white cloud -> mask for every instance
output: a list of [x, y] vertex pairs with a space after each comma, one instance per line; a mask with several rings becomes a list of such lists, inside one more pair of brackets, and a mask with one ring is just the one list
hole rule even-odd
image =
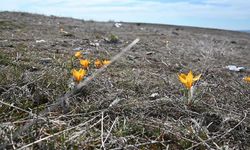
[[[209, 27], [230, 28], [250, 28], [250, 1], [242, 0], [201, 0], [198, 4], [189, 0], [166, 2], [168, 1], [138, 0], [128, 0], [124, 1], [120, 0], [42, 0], [44, 1], [36, 0], [26, 0], [25, 2], [17, 0], [10, 0], [8, 1], [1, 2], [0, 10], [15, 10], [26, 11], [51, 15], [67, 16], [86, 19], [102, 20], [106, 21], [111, 19], [120, 21], [149, 22], [191, 25], [196, 22], [193, 26], [201, 25]], [[236, 21], [242, 22], [246, 21], [246, 25], [242, 24], [237, 27], [234, 26]], [[232, 25], [230, 25], [230, 20], [232, 21]], [[211, 23], [207, 21], [211, 19]], [[205, 24], [202, 22], [208, 22]]]

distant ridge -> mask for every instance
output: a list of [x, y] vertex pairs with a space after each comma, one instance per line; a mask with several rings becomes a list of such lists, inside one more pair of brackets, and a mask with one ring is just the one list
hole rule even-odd
[[250, 30], [240, 30], [240, 32], [243, 32], [250, 33]]

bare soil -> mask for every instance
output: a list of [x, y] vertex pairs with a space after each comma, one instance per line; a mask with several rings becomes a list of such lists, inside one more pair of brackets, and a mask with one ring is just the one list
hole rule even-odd
[[[33, 149], [174, 149], [250, 149], [250, 84], [243, 81], [242, 77], [250, 75], [250, 34], [240, 32], [212, 29], [178, 26], [123, 22], [120, 28], [115, 27], [113, 22], [99, 22], [16, 12], [0, 12], [0, 145], [0, 149], [28, 148]], [[81, 91], [67, 99], [67, 105], [58, 105], [54, 110], [48, 110], [46, 114], [42, 113], [66, 93], [71, 90], [72, 82], [71, 69], [80, 67], [77, 60], [72, 58], [77, 48], [83, 50], [84, 58], [90, 59], [92, 63], [96, 59], [111, 59], [136, 38], [140, 38], [139, 42], [128, 52], [113, 63], [103, 73], [93, 80]], [[185, 88], [178, 80], [178, 73], [187, 73], [191, 69], [195, 75], [202, 74], [201, 78], [195, 85], [196, 89], [194, 98], [195, 102], [191, 105], [186, 105]], [[230, 71], [224, 67], [228, 65], [244, 66], [247, 70], [238, 72]], [[88, 77], [97, 70], [91, 64]], [[119, 39], [113, 39], [115, 35]]]

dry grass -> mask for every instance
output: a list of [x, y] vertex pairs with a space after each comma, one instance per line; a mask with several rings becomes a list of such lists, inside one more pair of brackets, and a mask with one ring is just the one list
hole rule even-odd
[[[43, 44], [32, 43], [31, 39], [23, 40], [28, 37], [16, 37], [16, 41], [6, 35], [17, 32], [14, 27], [10, 28], [5, 27], [11, 25], [11, 20], [1, 26], [1, 31], [6, 39], [10, 41], [7, 45], [3, 43], [0, 49], [0, 149], [228, 149], [250, 149], [250, 136], [249, 115], [250, 85], [240, 79], [249, 72], [231, 72], [222, 68], [232, 62], [249, 67], [247, 48], [250, 44], [245, 40], [250, 37], [224, 31], [209, 31], [185, 28], [180, 30], [174, 30], [174, 27], [162, 27], [142, 25], [123, 25], [126, 27], [119, 29], [114, 28], [109, 23], [101, 25], [94, 22], [73, 22], [77, 28], [68, 26], [68, 22], [59, 18], [66, 30], [72, 32], [75, 37], [65, 37], [59, 34], [57, 26], [49, 25], [47, 30], [42, 26], [40, 36], [44, 36], [49, 32], [54, 32], [54, 37], [47, 39], [58, 43], [54, 47], [52, 42]], [[71, 57], [74, 52], [67, 50], [79, 46], [83, 46], [88, 50], [85, 56], [93, 61], [97, 58], [112, 58], [116, 55], [133, 40], [135, 36], [139, 36], [142, 40], [125, 54], [110, 65], [97, 76], [93, 78], [79, 90], [73, 93], [71, 88], [72, 78], [70, 72], [72, 68]], [[200, 81], [196, 83], [195, 103], [191, 106], [186, 106], [185, 89], [178, 80], [177, 73], [186, 72], [191, 69], [196, 73], [203, 73]], [[26, 34], [31, 31], [36, 32], [37, 25], [25, 26], [25, 21], [19, 34]], [[105, 42], [104, 36], [118, 35], [119, 39], [118, 43]], [[86, 39], [101, 43], [101, 47], [90, 47]], [[88, 76], [95, 74], [99, 70], [92, 69]], [[80, 36], [80, 26], [85, 34]], [[151, 97], [152, 93], [157, 93], [157, 97]], [[236, 40], [237, 44], [233, 44], [229, 41]], [[77, 41], [77, 38], [85, 38], [81, 41]], [[156, 29], [164, 35], [158, 34]], [[60, 48], [64, 49], [58, 52]]]

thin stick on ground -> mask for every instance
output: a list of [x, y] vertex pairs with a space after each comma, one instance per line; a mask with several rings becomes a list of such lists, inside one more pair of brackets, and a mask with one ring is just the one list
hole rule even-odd
[[103, 128], [103, 122], [104, 120], [103, 115], [104, 117], [104, 112], [102, 112], [102, 116], [101, 127], [101, 143], [102, 143], [101, 147], [104, 149], [105, 149], [104, 140], [104, 136], [103, 133], [104, 135], [103, 131], [104, 133]]
[[[84, 130], [82, 130], [76, 133], [74, 136], [70, 137], [71, 138], [66, 141], [67, 142], [72, 141], [73, 140], [81, 135], [85, 132], [87, 131], [87, 129], [89, 129], [93, 128], [95, 126], [101, 122], [102, 120], [102, 118], [100, 119], [95, 123], [89, 127], [86, 127], [88, 128]], [[103, 119], [107, 118], [107, 117], [106, 115]]]
[[63, 133], [74, 129], [78, 127], [83, 126], [97, 118], [100, 114], [99, 114], [95, 116], [91, 119], [83, 123], [79, 124], [76, 126], [71, 127], [59, 132], [53, 134], [38, 140], [26, 145], [22, 147], [17, 149], [18, 150], [19, 150], [25, 149], [35, 144], [43, 141], [53, 137], [56, 136], [57, 136]]
[[243, 119], [237, 124], [232, 128], [231, 128], [222, 134], [218, 135], [203, 141], [192, 146], [185, 150], [189, 150], [193, 149], [198, 146], [205, 143], [220, 137], [224, 137], [225, 136], [237, 127], [246, 119], [247, 113], [245, 113]]
[[[48, 119], [45, 118], [33, 113], [30, 111], [28, 111], [24, 109], [13, 105], [5, 102], [1, 100], [0, 99], [0, 103], [7, 106], [14, 108], [17, 110], [19, 110], [28, 114], [32, 117], [36, 117], [36, 119], [40, 119], [46, 121], [48, 121]], [[58, 123], [52, 120], [49, 120], [50, 122], [56, 123]]]
[[104, 145], [105, 143], [109, 137], [113, 128], [116, 123], [118, 119], [118, 118], [117, 116], [109, 131], [107, 136], [106, 137], [104, 141]]
[[125, 147], [119, 148], [115, 148], [111, 150], [116, 150], [129, 149], [133, 149], [134, 147], [134, 149], [139, 147], [148, 145], [161, 144], [167, 143], [170, 141], [155, 141], [153, 140], [148, 142], [142, 143], [141, 143], [133, 145], [128, 145]]

